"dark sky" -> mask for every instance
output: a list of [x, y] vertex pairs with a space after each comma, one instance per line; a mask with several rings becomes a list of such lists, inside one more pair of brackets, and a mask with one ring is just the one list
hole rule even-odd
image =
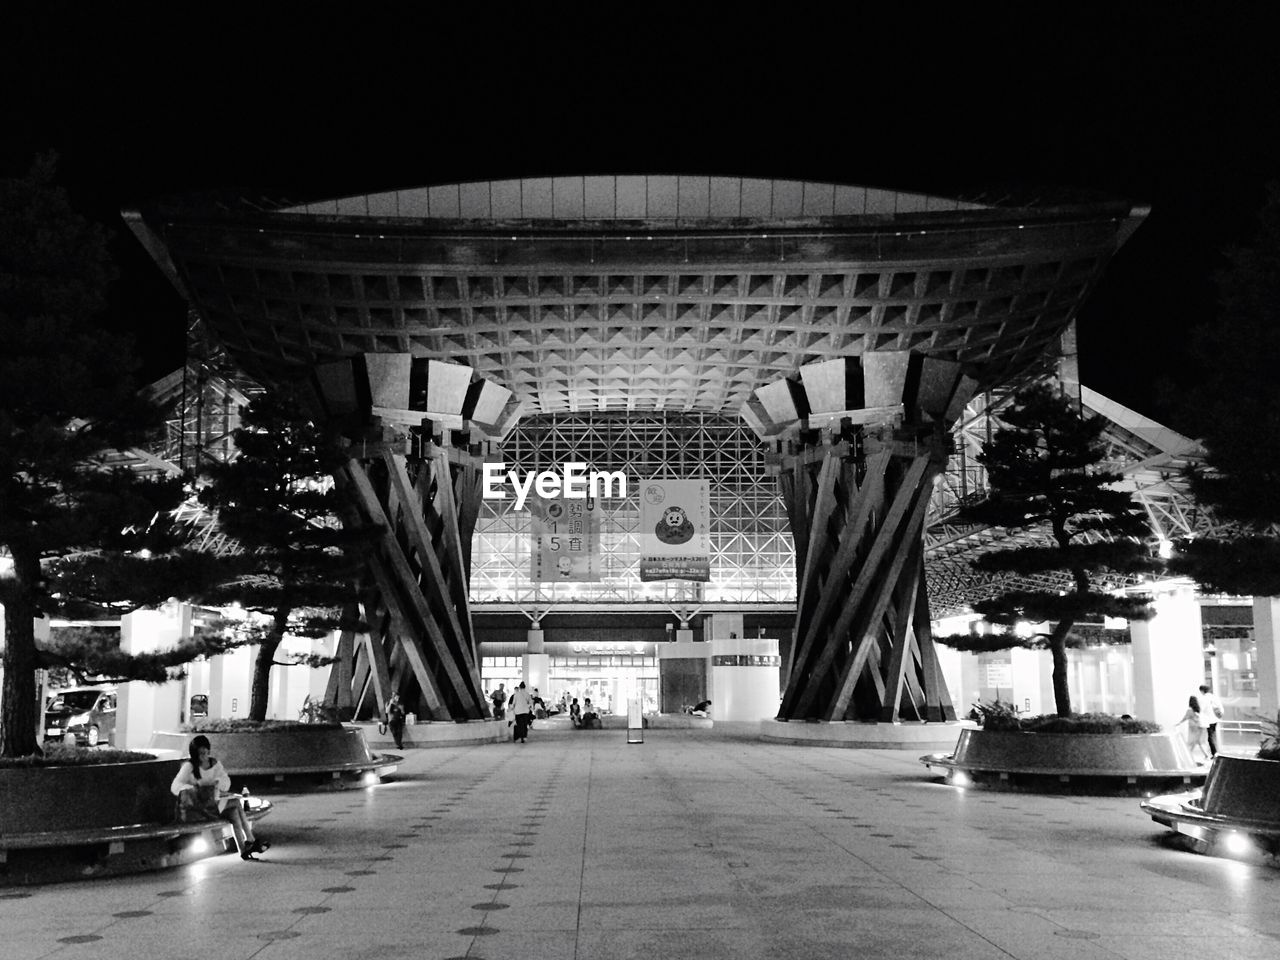
[[1154, 212], [1115, 261], [1080, 321], [1083, 379], [1129, 406], [1177, 425], [1154, 385], [1162, 378], [1184, 383], [1195, 377], [1185, 333], [1214, 315], [1213, 275], [1225, 245], [1246, 241], [1267, 180], [1280, 180], [1280, 70], [1273, 45], [1279, 21], [1259, 3], [1198, 15], [1164, 4], [970, 6], [943, 22], [934, 8], [776, 7], [712, 18], [658, 5], [566, 8], [532, 5], [520, 21], [506, 19], [505, 5], [474, 5], [475, 16], [442, 17], [439, 4], [201, 6], [198, 16], [173, 5], [114, 4], [106, 14], [80, 4], [14, 3], [0, 9], [0, 176], [23, 172], [36, 150], [57, 148], [62, 180], [83, 212], [118, 229], [114, 250], [121, 273], [109, 322], [141, 333], [148, 375], [159, 376], [181, 361], [183, 307], [119, 221], [120, 208], [149, 195], [226, 187], [301, 198], [469, 179], [560, 174], [677, 172], [816, 179], [941, 192], [1006, 184], [1086, 186], [1150, 205]]

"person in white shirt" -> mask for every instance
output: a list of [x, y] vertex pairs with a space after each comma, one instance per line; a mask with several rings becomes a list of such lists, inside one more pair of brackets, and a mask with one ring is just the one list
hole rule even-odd
[[245, 813], [239, 797], [230, 793], [230, 777], [220, 761], [210, 755], [210, 740], [205, 735], [198, 735], [191, 740], [188, 748], [190, 759], [183, 762], [171, 785], [171, 793], [178, 798], [181, 809], [195, 818], [223, 819], [230, 821], [241, 858], [246, 860], [255, 859], [252, 854], [263, 852], [271, 845], [265, 841], [255, 838], [251, 823]]
[[1224, 715], [1224, 708], [1218, 697], [1212, 692], [1210, 686], [1202, 684], [1199, 688], [1199, 699], [1202, 717], [1201, 722], [1207, 729], [1208, 743], [1211, 757], [1218, 754], [1218, 723]]
[[528, 729], [533, 717], [533, 701], [526, 689], [525, 685], [522, 681], [510, 696], [510, 705], [515, 717], [513, 740], [523, 743], [527, 740]]

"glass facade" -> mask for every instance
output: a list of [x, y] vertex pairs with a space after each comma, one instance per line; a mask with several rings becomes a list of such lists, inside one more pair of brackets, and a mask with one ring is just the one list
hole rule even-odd
[[[628, 478], [628, 498], [602, 501], [606, 514], [601, 528], [602, 580], [588, 583], [534, 583], [530, 578], [530, 516], [527, 510], [515, 511], [514, 500], [484, 500], [473, 543], [471, 600], [480, 605], [489, 602], [794, 602], [797, 593], [794, 549], [776, 478], [767, 472], [763, 446], [740, 418], [727, 415], [640, 412], [537, 416], [519, 424], [502, 447], [507, 470], [526, 471], [559, 470], [564, 462], [584, 462], [588, 471], [623, 471]], [[711, 580], [707, 583], [674, 580], [643, 584], [639, 578], [638, 501], [641, 482], [653, 479], [706, 479], [710, 481], [711, 531]]]

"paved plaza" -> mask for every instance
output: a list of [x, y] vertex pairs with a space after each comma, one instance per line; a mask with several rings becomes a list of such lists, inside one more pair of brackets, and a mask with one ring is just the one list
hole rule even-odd
[[982, 958], [1163, 960], [1213, 955], [1242, 960], [1280, 955], [1280, 870], [1195, 856], [1172, 848], [1132, 798], [1093, 798], [965, 791], [932, 782], [913, 753], [762, 744], [740, 729], [646, 731], [644, 744], [627, 744], [625, 731], [551, 731], [538, 726], [527, 743], [409, 750], [395, 779], [371, 788], [276, 798], [276, 808], [260, 829], [275, 844], [259, 864], [224, 855], [183, 869], [103, 881], [0, 890], [0, 955], [4, 960], [205, 957], [233, 960], [480, 957], [492, 960], [678, 960]]

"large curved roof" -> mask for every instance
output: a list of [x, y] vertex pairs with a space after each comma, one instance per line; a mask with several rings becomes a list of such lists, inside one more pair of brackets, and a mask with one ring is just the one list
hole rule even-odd
[[601, 410], [738, 410], [758, 387], [818, 360], [879, 350], [910, 350], [969, 364], [986, 386], [1041, 367], [1109, 258], [1144, 214], [1126, 203], [1090, 201], [1043, 206], [1001, 206], [849, 185], [727, 177], [621, 176], [526, 179], [424, 187], [265, 210], [166, 205], [125, 214], [134, 230], [241, 366], [265, 381], [338, 358], [389, 352], [464, 364], [516, 393], [528, 414]]
[[529, 178], [447, 184], [343, 197], [281, 208], [278, 212], [320, 215], [391, 217], [485, 221], [586, 221], [591, 220], [676, 221], [691, 225], [704, 220], [749, 219], [764, 221], [984, 209], [989, 205], [943, 197], [869, 187], [808, 181], [684, 175], [609, 175]]

